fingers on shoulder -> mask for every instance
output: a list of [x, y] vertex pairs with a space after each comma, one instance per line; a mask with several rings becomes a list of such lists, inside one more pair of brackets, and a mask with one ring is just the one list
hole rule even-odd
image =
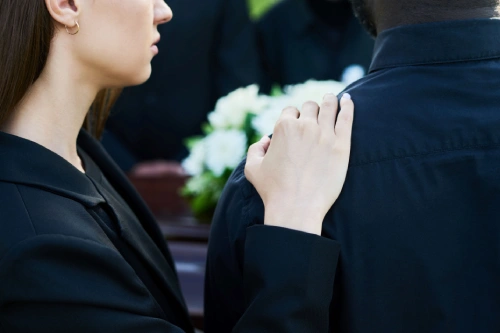
[[342, 146], [350, 147], [351, 138], [352, 134], [352, 130], [354, 115], [354, 104], [349, 94], [344, 94], [340, 102], [341, 108], [337, 121], [335, 128], [336, 135], [341, 147]]
[[324, 97], [322, 102], [318, 119], [318, 123], [326, 130], [332, 130], [334, 129], [337, 112], [338, 106], [338, 101], [337, 97], [333, 94], [326, 94]]
[[307, 101], [302, 105], [302, 110], [300, 114], [300, 119], [303, 120], [309, 121], [309, 120], [314, 122], [317, 123], [317, 120], [319, 112], [319, 106], [316, 102], [312, 101]]
[[279, 136], [289, 131], [291, 127], [295, 126], [300, 115], [300, 111], [296, 107], [288, 106], [282, 110], [280, 117], [276, 123], [274, 128], [274, 132], [273, 136]]
[[290, 106], [287, 107], [282, 110], [282, 112], [280, 118], [280, 120], [285, 119], [298, 119], [300, 115], [300, 112], [296, 107]]

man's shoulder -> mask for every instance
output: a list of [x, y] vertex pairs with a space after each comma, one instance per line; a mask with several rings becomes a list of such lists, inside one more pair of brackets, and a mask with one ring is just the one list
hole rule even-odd
[[234, 171], [225, 186], [217, 207], [212, 224], [212, 233], [221, 233], [224, 229], [224, 233], [228, 233], [230, 238], [234, 239], [238, 238], [245, 233], [246, 228], [252, 225], [259, 224], [263, 224], [264, 209], [262, 201], [258, 193], [251, 183], [246, 179], [244, 171], [246, 160], [245, 158]]
[[[483, 145], [493, 144], [500, 139], [497, 129], [499, 123], [497, 112], [500, 97], [492, 94], [478, 105], [472, 103], [491, 88], [491, 76], [486, 76], [475, 85], [471, 85], [469, 76], [456, 65], [435, 65], [431, 66], [405, 66], [375, 71], [345, 89], [352, 96], [355, 106], [350, 166], [368, 166], [379, 162], [415, 156], [424, 156], [438, 152], [458, 150], [475, 145], [479, 142]], [[481, 68], [482, 64], [478, 63], [473, 65]], [[471, 105], [474, 105], [474, 113], [471, 113]]]

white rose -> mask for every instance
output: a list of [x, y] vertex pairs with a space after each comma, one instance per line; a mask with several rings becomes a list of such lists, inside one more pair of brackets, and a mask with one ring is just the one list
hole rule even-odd
[[259, 86], [255, 85], [252, 85], [247, 87], [238, 89], [232, 92], [228, 95], [219, 99], [216, 105], [215, 110], [208, 115], [208, 119], [213, 128], [218, 129], [240, 129], [243, 127], [245, 119], [248, 113], [258, 114], [265, 105], [266, 99], [258, 95]]
[[300, 109], [303, 103], [307, 101], [314, 101], [320, 104], [322, 100], [324, 95], [328, 93], [337, 94], [344, 90], [346, 86], [340, 82], [334, 81], [318, 81], [310, 80], [302, 84], [287, 86], [284, 88], [285, 94], [289, 96], [291, 105], [296, 107]]
[[203, 172], [206, 153], [204, 140], [199, 140], [192, 148], [190, 154], [183, 162], [182, 165], [188, 174], [195, 176], [199, 175]]
[[242, 131], [234, 130], [218, 130], [207, 136], [205, 140], [206, 154], [206, 165], [214, 174], [216, 176], [220, 177], [226, 169], [232, 169], [236, 168], [246, 153], [247, 143], [246, 135]]
[[258, 115], [252, 120], [252, 126], [255, 130], [259, 136], [272, 134], [274, 130], [275, 125], [280, 116], [283, 109], [288, 106], [291, 105], [289, 97], [285, 95], [281, 95], [283, 96], [270, 97], [266, 108]]

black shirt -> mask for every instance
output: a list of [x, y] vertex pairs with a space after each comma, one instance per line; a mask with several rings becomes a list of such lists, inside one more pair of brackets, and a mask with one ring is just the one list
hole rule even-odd
[[[340, 197], [324, 219], [323, 235], [342, 244], [335, 283], [331, 286], [334, 294], [331, 304], [329, 324], [331, 332], [457, 332], [500, 332], [500, 37], [500, 20], [481, 19], [402, 26], [382, 32], [376, 40], [375, 53], [369, 76], [347, 88], [355, 104], [351, 159], [346, 181]], [[257, 193], [244, 177], [242, 164], [231, 177], [220, 202], [214, 221], [209, 247], [206, 296], [207, 308], [217, 304], [217, 311], [207, 312], [207, 327], [221, 333], [228, 332], [230, 325], [218, 327], [217, 320], [222, 316], [233, 322], [239, 317], [243, 303], [241, 268], [235, 264], [243, 254], [241, 243], [246, 239], [246, 226], [262, 223], [264, 209]], [[223, 285], [231, 283], [233, 292], [229, 295]]]

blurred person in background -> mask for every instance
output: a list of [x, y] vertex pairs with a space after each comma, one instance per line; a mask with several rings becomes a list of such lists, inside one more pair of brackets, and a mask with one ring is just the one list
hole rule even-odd
[[240, 87], [256, 83], [259, 77], [258, 57], [254, 41], [255, 35], [254, 27], [249, 17], [246, 0], [170, 0], [169, 4], [176, 16], [168, 25], [160, 26], [159, 31], [163, 37], [158, 47], [166, 49], [151, 62], [155, 69], [151, 77], [144, 85], [125, 89], [114, 107], [103, 138], [103, 144], [124, 171], [129, 172], [135, 165], [134, 172], [142, 174], [157, 174], [167, 172], [183, 172], [178, 162], [188, 155], [183, 141], [188, 137], [201, 133], [201, 126], [219, 98]]
[[324, 80], [337, 80], [349, 84], [363, 76], [368, 70], [370, 64], [374, 42], [355, 18], [349, 0], [284, 0], [279, 3], [260, 19], [257, 25], [257, 34], [261, 65], [264, 72], [260, 83], [262, 92], [270, 92], [273, 84], [284, 85], [301, 83], [309, 79]]

